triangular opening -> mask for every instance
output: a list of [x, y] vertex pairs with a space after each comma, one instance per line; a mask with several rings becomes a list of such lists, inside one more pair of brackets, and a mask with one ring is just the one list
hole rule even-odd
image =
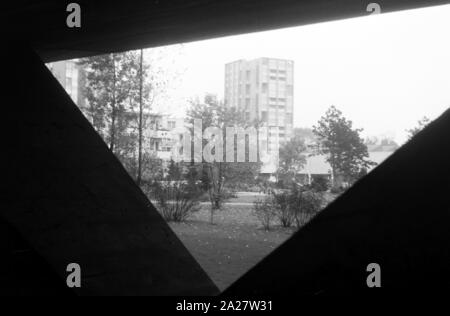
[[[429, 34], [441, 34], [448, 20], [450, 7], [435, 8], [258, 33], [137, 51], [104, 55], [77, 60], [52, 63], [49, 67], [127, 170], [170, 224], [173, 230], [222, 291], [286, 240], [323, 208], [387, 158], [447, 108], [450, 103], [448, 95], [449, 47], [440, 39]], [[218, 163], [205, 156], [204, 147], [212, 142], [204, 139], [196, 148], [195, 119], [201, 120], [200, 134], [205, 138], [208, 127], [225, 131], [227, 127], [256, 128], [256, 141], [249, 135], [243, 138], [245, 162]], [[186, 155], [177, 146], [185, 145], [186, 134], [192, 135], [191, 159], [179, 163], [175, 155]], [[227, 147], [224, 139], [221, 148], [223, 152], [210, 151], [211, 156], [227, 158]], [[258, 162], [250, 162], [252, 146], [257, 150]], [[262, 159], [261, 147], [275, 154]], [[239, 156], [235, 144], [231, 149], [234, 160]]]

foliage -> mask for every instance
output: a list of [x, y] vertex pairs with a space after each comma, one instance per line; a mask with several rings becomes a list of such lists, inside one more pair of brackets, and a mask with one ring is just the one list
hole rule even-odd
[[[84, 90], [87, 100], [88, 105], [87, 116], [91, 119], [93, 124], [96, 129], [103, 137], [108, 144], [111, 150], [115, 153], [120, 153], [125, 150], [118, 144], [122, 142], [128, 143], [127, 139], [123, 140], [120, 138], [129, 136], [127, 132], [127, 128], [131, 120], [135, 120], [136, 117], [132, 110], [133, 106], [138, 102], [139, 90], [139, 85], [137, 81], [137, 75], [140, 67], [138, 57], [135, 52], [126, 52], [89, 57], [81, 60], [80, 63], [84, 68], [86, 73], [86, 79]], [[119, 149], [115, 147], [119, 145]]]
[[211, 182], [209, 177], [208, 172], [204, 167], [202, 164], [201, 173], [201, 177], [200, 179], [201, 183], [201, 187], [204, 192], [209, 192], [211, 188]]
[[286, 143], [280, 148], [279, 155], [279, 160], [278, 179], [287, 184], [292, 183], [295, 176], [302, 168], [306, 162], [304, 154], [306, 147], [302, 138], [294, 136], [291, 140]]
[[[245, 162], [226, 162], [226, 131], [227, 127], [238, 127], [247, 128], [248, 126], [243, 112], [235, 108], [227, 107], [222, 103], [218, 101], [216, 97], [211, 95], [207, 95], [203, 102], [198, 101], [192, 101], [188, 114], [187, 124], [191, 127], [191, 134], [193, 134], [192, 128], [194, 124], [194, 120], [202, 120], [203, 133], [207, 127], [216, 127], [222, 131], [222, 139], [223, 148], [212, 148], [212, 154], [216, 155], [220, 158], [213, 162], [207, 162], [202, 159], [202, 175], [201, 179], [203, 188], [207, 190], [209, 193], [212, 210], [220, 209], [224, 199], [224, 192], [227, 185], [231, 185], [235, 182], [247, 182], [254, 181], [260, 169], [260, 164], [256, 162], [249, 162], [249, 140], [246, 138], [246, 158]], [[207, 146], [207, 140], [202, 139], [203, 149]], [[234, 154], [237, 150], [237, 141], [234, 144]], [[221, 151], [224, 156], [219, 156]]]
[[155, 182], [153, 186], [152, 195], [156, 199], [158, 208], [165, 220], [169, 222], [180, 222], [184, 221], [193, 213], [199, 211], [199, 205], [198, 198], [187, 193], [189, 188], [187, 184], [185, 184], [180, 181], [171, 181], [162, 183], [160, 182]]
[[167, 75], [161, 67], [155, 66], [156, 53], [151, 52], [151, 61], [143, 58], [143, 51], [131, 51], [127, 52], [107, 54], [85, 58], [79, 61], [79, 65], [83, 68], [85, 75], [83, 90], [86, 100], [87, 107], [83, 109], [84, 113], [107, 144], [111, 150], [123, 164], [129, 173], [139, 184], [145, 175], [159, 173], [160, 161], [154, 158], [149, 148], [145, 144], [146, 116], [152, 108], [157, 99], [164, 95], [168, 84]]
[[289, 191], [284, 191], [280, 193], [273, 193], [272, 206], [276, 213], [276, 215], [282, 227], [288, 228], [295, 224], [298, 228], [302, 226], [317, 213], [321, 210], [323, 202], [323, 194], [301, 188], [294, 184]]
[[272, 222], [276, 217], [276, 211], [275, 211], [273, 202], [272, 198], [267, 198], [263, 200], [259, 200], [254, 202], [254, 213], [255, 215], [261, 223], [265, 230], [270, 230]]
[[142, 159], [142, 168], [143, 172], [142, 177], [143, 181], [158, 180], [162, 180], [164, 175], [163, 162], [161, 159], [157, 158], [155, 154], [151, 152], [144, 152]]
[[181, 180], [182, 176], [182, 171], [179, 164], [177, 163], [172, 159], [170, 162], [168, 169], [168, 171], [167, 180], [176, 181], [177, 181]]
[[329, 188], [329, 181], [327, 177], [328, 176], [320, 175], [318, 176], [314, 176], [311, 183], [311, 189], [316, 192], [324, 192], [328, 190]]
[[345, 190], [345, 188], [341, 186], [334, 186], [330, 189], [330, 193], [337, 195], [338, 195], [342, 194]]
[[273, 200], [275, 205], [277, 216], [280, 222], [281, 226], [286, 228], [291, 227], [294, 221], [295, 213], [293, 210], [293, 206], [295, 197], [290, 193], [284, 192], [279, 194], [273, 193]]
[[346, 119], [336, 107], [332, 106], [328, 110], [318, 123], [313, 129], [320, 142], [320, 147], [319, 152], [327, 155], [327, 160], [331, 165], [335, 181], [334, 185], [337, 185], [336, 180], [341, 176], [345, 182], [351, 183], [355, 181], [363, 168], [367, 169], [376, 164], [368, 160], [369, 155], [367, 146], [364, 142], [360, 135], [361, 129], [354, 129], [352, 121]]
[[311, 191], [296, 191], [294, 193], [295, 199], [294, 197], [295, 202], [291, 205], [293, 209], [295, 222], [297, 227], [299, 228], [301, 227], [315, 216], [322, 208], [323, 200], [323, 196], [319, 193]]
[[407, 130], [408, 134], [408, 138], [409, 140], [413, 138], [415, 136], [422, 130], [430, 123], [430, 119], [428, 117], [424, 116], [421, 120], [418, 121], [418, 126], [415, 127], [411, 129]]
[[197, 198], [200, 200], [206, 191], [203, 187], [198, 169], [195, 165], [191, 165], [188, 169], [188, 170], [183, 176], [187, 184], [187, 189], [186, 194], [188, 194], [193, 197]]

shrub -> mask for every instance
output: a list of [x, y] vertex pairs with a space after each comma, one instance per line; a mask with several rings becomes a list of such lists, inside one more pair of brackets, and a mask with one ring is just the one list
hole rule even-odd
[[291, 206], [295, 201], [295, 196], [291, 193], [283, 192], [278, 194], [276, 193], [273, 194], [273, 199], [276, 209], [276, 214], [282, 227], [286, 228], [291, 227], [294, 221], [295, 214], [292, 210]]
[[275, 208], [273, 202], [274, 201], [270, 198], [266, 198], [266, 199], [254, 202], [254, 211], [255, 215], [261, 223], [265, 230], [270, 230], [271, 224], [275, 217], [276, 217], [276, 213], [274, 209]]
[[294, 218], [297, 226], [299, 228], [313, 218], [322, 208], [323, 200], [323, 196], [319, 193], [314, 192], [310, 191], [296, 191], [295, 203], [291, 204], [291, 208], [294, 214]]
[[278, 193], [273, 193], [274, 198], [273, 199], [276, 206], [276, 214], [282, 226], [286, 228], [290, 227], [295, 223], [298, 228], [302, 226], [321, 210], [323, 202], [323, 194], [308, 190], [295, 185], [293, 185], [289, 191], [285, 191]]
[[318, 177], [314, 177], [311, 184], [311, 188], [313, 191], [320, 192], [324, 192], [328, 190], [330, 185], [329, 182], [329, 181], [326, 176], [316, 176]]
[[336, 195], [342, 194], [345, 190], [346, 189], [342, 186], [333, 186], [330, 191], [333, 194], [338, 194]]
[[193, 213], [199, 210], [198, 196], [188, 194], [189, 186], [183, 182], [177, 181], [173, 181], [162, 184], [158, 182], [154, 183], [152, 191], [152, 194], [157, 203], [160, 212], [165, 220], [169, 222], [180, 222], [184, 221]]

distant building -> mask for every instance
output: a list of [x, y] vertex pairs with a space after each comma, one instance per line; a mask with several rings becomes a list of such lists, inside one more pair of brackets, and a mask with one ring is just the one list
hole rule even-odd
[[146, 145], [150, 152], [155, 153], [156, 157], [168, 163], [173, 157], [173, 153], [174, 147], [178, 145], [180, 139], [179, 137], [186, 131], [184, 119], [182, 118], [178, 118], [168, 114], [151, 113], [151, 114], [146, 115], [146, 128], [145, 133]]
[[86, 101], [83, 93], [83, 89], [85, 77], [85, 74], [82, 68], [78, 65], [76, 60], [69, 60], [67, 61], [63, 61], [55, 62], [47, 64], [47, 66], [59, 82], [79, 108], [83, 109], [86, 105]]
[[[250, 61], [244, 60], [240, 60], [230, 63], [225, 66], [225, 104], [230, 107], [234, 107], [245, 112], [246, 120], [249, 122], [260, 121], [265, 128], [266, 126], [266, 132], [260, 136], [261, 149], [269, 153], [277, 153], [274, 156], [278, 157], [279, 146], [291, 139], [293, 131], [294, 65], [294, 61], [271, 58], [260, 58]], [[273, 161], [277, 159], [270, 159], [263, 164], [261, 173], [271, 174], [275, 173], [278, 168], [278, 161]]]
[[[303, 183], [311, 183], [314, 177], [321, 176], [325, 176], [331, 179], [332, 175], [332, 170], [331, 166], [327, 161], [327, 155], [311, 155], [306, 158], [306, 163], [298, 174], [298, 178], [299, 177]], [[369, 152], [368, 160], [375, 162], [378, 166], [380, 164], [391, 155], [394, 153], [394, 150], [390, 151], [379, 151]], [[373, 166], [367, 171], [370, 171], [377, 166]]]

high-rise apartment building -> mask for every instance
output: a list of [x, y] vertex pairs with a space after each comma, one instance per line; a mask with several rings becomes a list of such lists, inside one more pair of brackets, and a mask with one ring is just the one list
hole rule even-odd
[[[294, 65], [294, 61], [272, 58], [261, 58], [250, 61], [241, 60], [230, 63], [225, 66], [225, 104], [230, 107], [235, 107], [245, 112], [246, 118], [249, 122], [257, 120], [265, 127], [267, 131], [264, 135], [260, 135], [262, 147], [269, 152], [278, 151], [279, 145], [287, 141], [292, 137], [293, 131]], [[278, 166], [278, 161], [270, 165], [263, 166], [262, 173], [273, 173]]]

